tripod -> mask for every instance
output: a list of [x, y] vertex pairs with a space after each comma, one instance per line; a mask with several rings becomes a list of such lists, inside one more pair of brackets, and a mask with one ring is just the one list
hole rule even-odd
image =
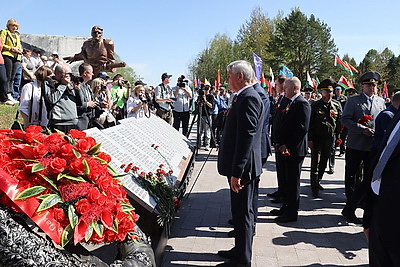
[[194, 116], [191, 123], [186, 137], [188, 137], [195, 122], [196, 123], [197, 122], [196, 140], [195, 153], [196, 157], [198, 155], [198, 151], [201, 146], [201, 141], [202, 143], [201, 136], [201, 120], [202, 120], [207, 124], [210, 129], [211, 137], [210, 143], [216, 143], [216, 141], [214, 133], [213, 134], [210, 118], [209, 113], [207, 109], [205, 109], [206, 116], [204, 117], [202, 116], [203, 111], [204, 101], [201, 97], [196, 102], [196, 107]]

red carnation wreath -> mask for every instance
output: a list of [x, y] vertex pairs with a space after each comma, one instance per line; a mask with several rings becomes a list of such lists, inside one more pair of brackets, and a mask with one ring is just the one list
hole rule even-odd
[[0, 203], [6, 206], [12, 207], [15, 211], [24, 212], [48, 235], [58, 244], [64, 246], [73, 239], [74, 243], [83, 242], [90, 242], [99, 243], [125, 240], [127, 236], [136, 240], [134, 226], [138, 219], [119, 180], [115, 178], [116, 174], [108, 164], [112, 160], [109, 155], [99, 150], [101, 144], [97, 144], [94, 138], [86, 136], [86, 133], [76, 130], [71, 130], [68, 135], [61, 132], [53, 133], [46, 135], [42, 133], [42, 127], [31, 125], [25, 131], [15, 130], [0, 130]]

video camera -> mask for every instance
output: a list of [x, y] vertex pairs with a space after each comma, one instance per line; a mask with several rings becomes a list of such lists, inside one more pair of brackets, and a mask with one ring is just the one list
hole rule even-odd
[[73, 82], [75, 84], [79, 84], [83, 82], [83, 78], [79, 76], [76, 76], [72, 74], [70, 74], [71, 82]]
[[183, 75], [182, 74], [179, 78], [178, 76], [177, 87], [184, 87], [186, 86], [186, 82], [187, 80], [185, 76]]

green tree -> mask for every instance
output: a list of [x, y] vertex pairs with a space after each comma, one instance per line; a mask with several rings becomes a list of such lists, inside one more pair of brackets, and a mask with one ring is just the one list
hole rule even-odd
[[226, 75], [226, 66], [232, 61], [234, 57], [233, 52], [233, 43], [231, 39], [225, 34], [216, 34], [214, 38], [210, 42], [208, 47], [207, 47], [201, 52], [198, 55], [189, 65], [189, 72], [192, 79], [199, 77], [203, 82], [206, 77], [213, 85], [217, 75], [218, 69], [219, 67], [221, 71], [221, 82], [225, 81]]
[[321, 77], [328, 77], [334, 73], [333, 58], [337, 51], [335, 44], [331, 36], [330, 29], [324, 22], [322, 22], [313, 15], [309, 18], [301, 12], [299, 8], [295, 8], [287, 17], [283, 18], [277, 26], [272, 39], [269, 50], [275, 56], [270, 62], [274, 69], [280, 69], [283, 64], [291, 69], [296, 77], [297, 75], [301, 80], [305, 80], [307, 70], [313, 75], [317, 75]]
[[388, 73], [388, 77], [387, 81], [389, 88], [390, 90], [390, 88], [395, 89], [393, 88], [400, 89], [400, 55], [396, 57], [393, 56], [391, 59], [389, 59], [387, 67]]
[[267, 61], [272, 59], [272, 53], [267, 49], [273, 32], [274, 26], [273, 22], [265, 15], [260, 7], [256, 7], [251, 11], [250, 19], [241, 26], [237, 35], [238, 53], [239, 59], [244, 59], [253, 62], [252, 52], [256, 53], [263, 61]]

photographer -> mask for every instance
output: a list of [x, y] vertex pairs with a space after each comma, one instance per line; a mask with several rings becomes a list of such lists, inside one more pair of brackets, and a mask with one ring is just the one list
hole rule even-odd
[[170, 78], [173, 76], [166, 73], [163, 73], [161, 77], [162, 83], [158, 85], [155, 89], [155, 105], [157, 109], [156, 114], [156, 115], [163, 119], [170, 124], [172, 124], [173, 119], [172, 108], [172, 103], [175, 101], [171, 99], [172, 95], [172, 91], [169, 85], [168, 85], [170, 82]]
[[99, 103], [94, 102], [93, 94], [92, 90], [88, 82], [92, 80], [93, 74], [93, 70], [92, 66], [86, 63], [82, 63], [79, 67], [79, 71], [80, 77], [72, 76], [72, 83], [76, 86], [77, 100], [78, 130], [85, 130], [89, 128], [89, 123], [94, 117], [94, 109]]
[[76, 93], [73, 87], [70, 83], [71, 81], [71, 68], [66, 64], [62, 65], [56, 65], [54, 79], [46, 79], [44, 83], [45, 99], [49, 121], [49, 128], [53, 131], [56, 129], [68, 133], [72, 129], [76, 129], [78, 120], [76, 102]]
[[122, 119], [126, 117], [125, 105], [126, 101], [130, 95], [130, 91], [131, 87], [129, 81], [123, 79], [125, 78], [120, 74], [118, 74], [114, 76], [112, 84], [111, 93], [113, 104], [113, 109], [114, 115], [117, 120], [117, 121]]
[[101, 105], [97, 105], [94, 109], [94, 117], [91, 123], [96, 127], [100, 129], [111, 127], [116, 125], [116, 120], [112, 113], [111, 106], [112, 108], [112, 103], [111, 94], [110, 90], [106, 87], [105, 83], [106, 81], [102, 78], [96, 78], [91, 82], [91, 87], [93, 91], [93, 100]]
[[145, 95], [145, 89], [143, 85], [139, 84], [140, 85], [136, 85], [131, 95], [128, 99], [127, 104], [127, 116], [128, 118], [132, 117], [137, 118], [143, 118], [148, 111], [148, 108], [147, 99]]
[[205, 142], [203, 144], [204, 150], [208, 151], [209, 150], [211, 135], [211, 114], [213, 110], [214, 106], [214, 96], [210, 92], [210, 84], [206, 82], [203, 89], [198, 89], [198, 98], [196, 102], [197, 108], [201, 110], [200, 132], [200, 140], [202, 140]]
[[177, 86], [172, 88], [173, 94], [176, 99], [173, 105], [174, 106], [173, 115], [174, 120], [173, 125], [174, 128], [179, 131], [180, 125], [182, 121], [182, 134], [187, 136], [188, 131], [188, 127], [190, 116], [190, 99], [192, 99], [192, 94], [191, 89], [186, 85], [188, 81], [183, 74], [178, 79]]

